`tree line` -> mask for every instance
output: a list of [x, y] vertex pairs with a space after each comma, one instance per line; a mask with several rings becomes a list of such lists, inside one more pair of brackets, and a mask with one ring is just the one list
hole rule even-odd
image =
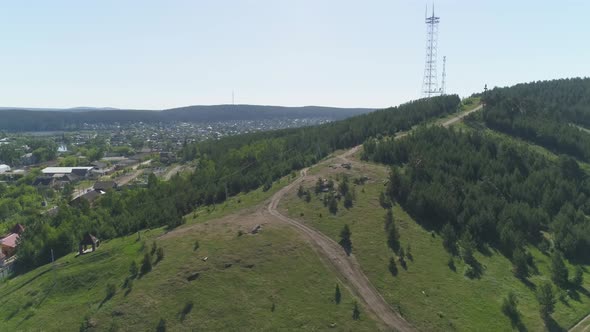
[[336, 149], [347, 148], [360, 144], [371, 136], [390, 135], [436, 117], [457, 111], [461, 100], [456, 94], [415, 101], [395, 107], [319, 126], [263, 132], [236, 136], [186, 145], [178, 154], [184, 161], [197, 160], [197, 169], [190, 174], [174, 176], [170, 181], [159, 181], [154, 175], [149, 176], [147, 187], [129, 188], [107, 193], [91, 207], [84, 203], [74, 206], [62, 205], [55, 216], [31, 217], [26, 220], [27, 230], [23, 235], [18, 250], [17, 269], [24, 271], [49, 262], [51, 248], [58, 257], [71, 252], [83, 234], [89, 232], [104, 240], [133, 233], [141, 229], [165, 226], [175, 228], [183, 222], [183, 216], [196, 208], [222, 202], [231, 196], [259, 188], [269, 189], [273, 181], [318, 161]]
[[451, 252], [457, 251], [459, 245], [463, 248], [474, 246], [482, 248], [487, 244], [500, 249], [510, 258], [527, 244], [535, 244], [545, 251], [549, 246], [541, 231], [552, 233], [555, 247], [569, 258], [585, 259], [583, 253], [590, 252], [590, 225], [586, 217], [590, 212], [590, 180], [575, 160], [568, 156], [561, 156], [555, 163], [540, 154], [516, 145], [509, 141], [474, 132], [464, 132], [435, 127], [421, 129], [401, 140], [370, 140], [364, 145], [373, 146], [366, 155], [370, 160], [387, 164], [392, 166], [387, 192], [390, 197], [401, 204], [417, 221], [440, 232], [445, 246]]

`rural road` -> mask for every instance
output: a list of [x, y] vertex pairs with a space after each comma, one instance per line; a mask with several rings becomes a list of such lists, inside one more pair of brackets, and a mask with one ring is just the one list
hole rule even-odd
[[[277, 210], [280, 201], [284, 196], [288, 192], [304, 180], [307, 175], [307, 169], [303, 169], [298, 179], [273, 195], [267, 209], [269, 214], [297, 228], [312, 244], [317, 249], [318, 253], [327, 258], [327, 260], [344, 279], [351, 288], [362, 300], [370, 311], [374, 314], [389, 328], [393, 330], [404, 331], [412, 331], [414, 330], [407, 321], [394, 311], [370, 282], [364, 274], [354, 256], [355, 255], [348, 256], [340, 245], [322, 233], [295, 220], [281, 214]], [[343, 154], [342, 158], [353, 153], [360, 147], [356, 147]]]
[[[295, 181], [282, 189], [273, 195], [267, 209], [269, 214], [285, 222], [298, 229], [310, 242], [317, 250], [318, 253], [327, 258], [327, 260], [344, 279], [351, 288], [362, 300], [370, 311], [374, 314], [390, 329], [400, 331], [414, 331], [415, 329], [388, 304], [377, 290], [371, 283], [363, 272], [354, 255], [348, 256], [340, 245], [333, 240], [322, 233], [298, 221], [281, 214], [277, 209], [281, 199], [285, 196], [285, 194], [301, 183], [307, 176], [307, 168], [301, 171], [301, 176]], [[442, 126], [447, 127], [451, 126], [466, 116], [481, 109], [481, 105], [469, 111], [460, 114], [443, 122]], [[352, 148], [341, 154], [335, 157], [345, 160], [359, 150], [361, 145]], [[408, 132], [396, 134], [396, 139], [400, 139], [408, 134]]]

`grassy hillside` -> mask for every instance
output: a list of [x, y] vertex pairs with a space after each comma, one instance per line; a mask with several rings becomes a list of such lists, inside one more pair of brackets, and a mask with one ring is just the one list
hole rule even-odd
[[[142, 231], [140, 241], [137, 234], [104, 243], [95, 253], [77, 257], [72, 254], [57, 260], [55, 272], [51, 266], [43, 266], [26, 274], [4, 282], [0, 286], [0, 330], [76, 330], [83, 327], [89, 330], [154, 330], [163, 319], [169, 331], [188, 330], [275, 330], [279, 329], [324, 330], [334, 324], [337, 331], [375, 331], [376, 324], [362, 309], [361, 320], [352, 321], [353, 297], [341, 284], [342, 303], [334, 304], [334, 291], [337, 280], [329, 269], [324, 266], [310, 247], [288, 226], [259, 219], [254, 206], [270, 196], [281, 184], [267, 192], [257, 191], [235, 198], [223, 205], [198, 211], [190, 216], [188, 224], [168, 234], [162, 229]], [[164, 251], [164, 259], [154, 265], [151, 272], [133, 279], [131, 287], [125, 286], [132, 260], [140, 265], [145, 252], [150, 251], [154, 240]], [[257, 235], [247, 234], [256, 224], [262, 224], [263, 230]], [[109, 298], [106, 291], [108, 284], [114, 284], [115, 294]], [[238, 214], [229, 215], [238, 209], [244, 209]], [[199, 241], [199, 248], [195, 250], [195, 241]]]
[[[397, 262], [398, 272], [394, 277], [388, 269], [389, 259], [395, 255], [387, 245], [387, 237], [383, 227], [386, 210], [379, 205], [379, 193], [385, 189], [384, 183], [387, 178], [387, 168], [378, 165], [354, 162], [351, 171], [337, 166], [342, 162], [336, 159], [314, 168], [309, 172], [313, 176], [303, 186], [313, 192], [316, 176], [337, 179], [347, 173], [351, 180], [364, 176], [369, 178], [365, 185], [355, 185], [356, 199], [352, 208], [346, 210], [340, 202], [338, 212], [334, 215], [322, 204], [321, 195], [313, 194], [309, 204], [292, 192], [283, 200], [280, 209], [290, 216], [304, 221], [338, 241], [340, 232], [344, 224], [348, 224], [352, 233], [353, 253], [360, 262], [364, 271], [390, 304], [395, 307], [413, 324], [420, 330], [437, 331], [503, 331], [512, 329], [511, 322], [501, 311], [502, 300], [511, 291], [517, 295], [524, 325], [530, 331], [543, 330], [543, 323], [539, 316], [534, 287], [542, 281], [548, 280], [549, 258], [534, 248], [529, 248], [539, 272], [531, 277], [528, 286], [513, 276], [511, 261], [493, 250], [485, 254], [477, 253], [476, 257], [485, 269], [480, 279], [470, 279], [462, 275], [466, 265], [459, 259], [454, 259], [455, 270], [447, 265], [451, 256], [443, 249], [441, 238], [420, 226], [398, 206], [393, 208], [395, 222], [399, 230], [401, 244], [406, 251], [409, 244], [413, 260], [407, 259], [407, 271]], [[590, 312], [590, 293], [578, 293], [571, 297], [562, 291], [554, 313], [555, 327], [568, 328]], [[585, 274], [585, 288], [590, 290], [590, 273]]]

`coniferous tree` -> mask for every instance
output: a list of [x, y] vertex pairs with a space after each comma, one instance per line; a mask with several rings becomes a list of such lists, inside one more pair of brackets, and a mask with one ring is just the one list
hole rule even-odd
[[353, 311], [352, 316], [353, 320], [359, 320], [360, 318], [360, 311], [358, 305], [359, 304], [355, 301], [353, 308]]
[[341, 300], [341, 292], [338, 284], [336, 284], [334, 299], [334, 300], [336, 304], [340, 304]]
[[339, 244], [343, 247], [347, 255], [350, 255], [352, 250], [351, 233], [351, 232], [348, 225], [344, 225], [343, 229], [341, 231], [340, 236], [340, 240]]
[[537, 294], [537, 298], [539, 305], [540, 314], [543, 320], [547, 320], [554, 311], [556, 302], [555, 296], [551, 285], [549, 282], [545, 282], [538, 287]]
[[551, 278], [554, 283], [559, 287], [563, 287], [567, 285], [568, 279], [568, 270], [563, 260], [563, 256], [560, 252], [556, 250], [551, 257]]

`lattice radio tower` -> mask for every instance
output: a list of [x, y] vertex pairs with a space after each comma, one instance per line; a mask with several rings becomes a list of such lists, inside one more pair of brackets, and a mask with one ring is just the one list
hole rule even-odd
[[422, 96], [428, 98], [434, 95], [441, 94], [441, 90], [438, 87], [437, 66], [438, 32], [438, 25], [440, 21], [440, 17], [435, 17], [434, 4], [432, 7], [432, 14], [428, 18], [427, 7], [425, 13], [425, 22], [427, 26], [427, 32], [426, 55], [422, 92]]

